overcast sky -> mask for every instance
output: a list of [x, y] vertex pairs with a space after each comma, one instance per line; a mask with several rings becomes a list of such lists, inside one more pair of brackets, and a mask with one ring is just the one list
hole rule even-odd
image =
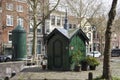
[[[111, 7], [112, 2], [113, 0], [96, 0], [97, 2], [101, 2], [102, 1], [103, 4], [105, 8], [103, 9], [107, 12], [105, 13], [108, 13]], [[119, 12], [120, 14], [120, 0], [118, 0], [117, 8], [117, 12]], [[50, 0], [50, 2], [54, 3], [56, 3], [54, 2], [58, 0]], [[62, 1], [62, 3], [63, 5], [65, 1], [64, 0], [60, 0]], [[88, 0], [85, 0], [86, 1]], [[62, 5], [62, 7], [63, 7], [63, 6]], [[83, 0], [83, 1], [84, 1], [84, 0]]]
[[[110, 10], [111, 6], [113, 0], [102, 0], [104, 5], [106, 8], [107, 10], [108, 8], [108, 12]], [[118, 0], [117, 9], [117, 13], [120, 13], [120, 0]]]

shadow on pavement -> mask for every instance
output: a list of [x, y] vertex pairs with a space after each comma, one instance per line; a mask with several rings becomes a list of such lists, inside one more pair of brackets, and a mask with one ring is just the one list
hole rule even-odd
[[48, 70], [43, 70], [39, 67], [27, 67], [29, 68], [25, 68], [20, 72], [46, 72]]
[[[53, 70], [47, 70], [49, 69], [44, 70], [40, 67], [27, 67], [29, 68], [25, 68], [20, 72], [68, 72], [66, 71], [61, 71], [57, 70], [59, 71]], [[72, 71], [71, 70], [71, 72], [72, 72]]]

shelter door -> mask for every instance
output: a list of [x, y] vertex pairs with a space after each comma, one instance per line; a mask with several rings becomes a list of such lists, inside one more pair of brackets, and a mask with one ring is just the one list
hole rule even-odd
[[63, 47], [61, 42], [59, 41], [55, 41], [54, 45], [53, 43], [54, 47], [54, 51], [53, 49], [54, 56], [53, 60], [54, 68], [61, 68], [62, 66], [62, 60], [63, 62], [62, 57], [62, 47]]

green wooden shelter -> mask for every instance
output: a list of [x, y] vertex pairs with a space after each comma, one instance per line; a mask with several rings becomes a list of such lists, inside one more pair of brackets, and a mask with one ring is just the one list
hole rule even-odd
[[81, 29], [68, 30], [64, 28], [63, 29], [59, 28], [60, 29], [56, 28], [48, 35], [47, 40], [47, 48], [48, 64], [48, 69], [55, 70], [70, 70], [72, 62], [71, 55], [75, 53], [76, 51], [80, 51], [81, 53], [80, 59], [84, 58], [86, 55], [86, 42], [87, 44], [89, 40], [88, 38], [85, 34]]

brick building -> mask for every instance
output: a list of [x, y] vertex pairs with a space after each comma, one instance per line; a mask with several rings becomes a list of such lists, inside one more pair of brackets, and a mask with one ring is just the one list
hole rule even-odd
[[0, 53], [11, 53], [11, 48], [12, 46], [11, 42], [12, 44], [11, 38], [12, 34], [11, 32], [18, 24], [24, 27], [24, 28], [28, 33], [29, 28], [28, 26], [28, 22], [27, 22], [29, 17], [28, 14], [28, 5], [26, 0], [0, 0]]

